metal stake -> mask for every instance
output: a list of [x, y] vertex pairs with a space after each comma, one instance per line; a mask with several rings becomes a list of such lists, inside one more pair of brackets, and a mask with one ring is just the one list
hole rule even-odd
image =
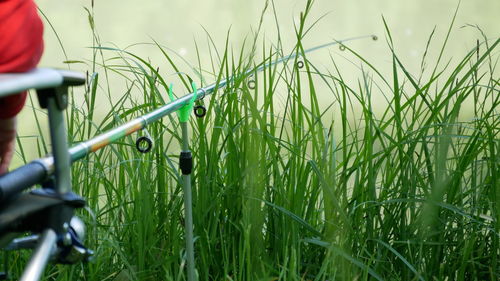
[[188, 281], [195, 281], [195, 266], [194, 251], [193, 228], [192, 201], [191, 176], [192, 160], [191, 152], [189, 149], [188, 122], [179, 122], [182, 130], [182, 145], [181, 162], [183, 156], [189, 163], [190, 161], [189, 167], [184, 168], [182, 162], [181, 163], [182, 176], [183, 184], [184, 195], [185, 211], [185, 232], [187, 261], [187, 265]]

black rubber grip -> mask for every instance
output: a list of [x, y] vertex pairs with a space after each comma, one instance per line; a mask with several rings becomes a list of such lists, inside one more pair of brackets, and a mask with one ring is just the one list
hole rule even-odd
[[4, 202], [13, 196], [34, 185], [40, 183], [46, 179], [47, 172], [44, 166], [39, 162], [33, 161], [10, 172], [1, 176], [0, 177], [0, 202]]
[[183, 175], [187, 175], [191, 174], [192, 170], [193, 164], [192, 156], [190, 151], [182, 151], [180, 155], [179, 165]]

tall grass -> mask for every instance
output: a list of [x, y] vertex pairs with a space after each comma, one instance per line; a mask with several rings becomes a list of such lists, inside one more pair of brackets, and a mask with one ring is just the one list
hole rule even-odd
[[[301, 54], [300, 58], [267, 69], [250, 77], [238, 78], [203, 101], [208, 110], [205, 118], [191, 120], [194, 161], [193, 188], [196, 264], [199, 280], [495, 280], [499, 279], [500, 189], [500, 109], [499, 79], [495, 76], [499, 39], [481, 40], [481, 54], [474, 48], [459, 63], [442, 66], [438, 61], [429, 73], [410, 73], [393, 50], [390, 32], [387, 27], [388, 52], [392, 53], [392, 73], [382, 73], [360, 54], [344, 45], [353, 59], [360, 60], [364, 66], [358, 81], [345, 81], [336, 60], [332, 58], [326, 70], [318, 67], [305, 53], [304, 35], [311, 25], [306, 18], [312, 1], [307, 3], [296, 29], [297, 41], [291, 52]], [[176, 115], [148, 126], [147, 132], [154, 140], [155, 146], [150, 154], [140, 154], [134, 149], [135, 135], [73, 164], [73, 188], [88, 200], [88, 210], [81, 212], [89, 228], [87, 243], [96, 253], [93, 263], [71, 266], [54, 266], [46, 273], [53, 280], [185, 280], [182, 190], [177, 166], [180, 136]], [[75, 101], [67, 113], [70, 142], [74, 144], [107, 130], [163, 104], [167, 92], [166, 75], [159, 72], [154, 63], [124, 51], [111, 51], [101, 48], [99, 36], [94, 35], [95, 54], [89, 67], [91, 71], [83, 105]], [[284, 49], [254, 42], [249, 50], [233, 51], [228, 40], [221, 51], [211, 42], [212, 66], [193, 66], [193, 79], [203, 83], [241, 74], [262, 62], [270, 62], [282, 55]], [[107, 75], [121, 75], [128, 89], [118, 100], [112, 100], [113, 85], [106, 85]], [[181, 68], [171, 51], [156, 44], [172, 68], [171, 72], [181, 73]], [[95, 108], [104, 98], [110, 100], [110, 111], [103, 116], [95, 116]], [[386, 108], [379, 114], [373, 108], [381, 103], [382, 97]], [[472, 107], [473, 118], [463, 117], [463, 110]], [[282, 100], [277, 89], [286, 93], [284, 106], [278, 106]], [[260, 48], [265, 55], [261, 61], [255, 53]], [[14, 271], [20, 271], [22, 263], [14, 262]], [[179, 81], [188, 81], [186, 74], [179, 74]], [[443, 44], [441, 54], [447, 55]], [[47, 143], [41, 139], [40, 148]]]

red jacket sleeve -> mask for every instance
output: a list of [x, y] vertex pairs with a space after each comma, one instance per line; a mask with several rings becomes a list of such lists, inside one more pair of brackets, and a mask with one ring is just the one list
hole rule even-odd
[[[43, 50], [43, 24], [37, 12], [37, 8], [35, 4], [32, 0], [0, 0], [0, 73], [13, 72], [25, 72], [35, 67], [40, 60]], [[25, 102], [26, 97], [26, 93], [19, 94], [0, 99], [0, 118], [4, 119], [13, 117], [21, 110]]]

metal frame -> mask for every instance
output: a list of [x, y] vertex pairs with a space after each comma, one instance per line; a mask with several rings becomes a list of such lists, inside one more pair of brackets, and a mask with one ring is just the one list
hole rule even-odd
[[[72, 192], [71, 179], [71, 168], [70, 155], [68, 151], [67, 133], [63, 113], [67, 106], [67, 100], [68, 90], [67, 86], [63, 84], [55, 88], [50, 88], [46, 90], [39, 90], [38, 95], [42, 107], [46, 106], [48, 113], [50, 135], [55, 169], [54, 174], [55, 183], [54, 190], [57, 196], [63, 196]], [[66, 235], [70, 221], [73, 215], [73, 208], [66, 206], [59, 206], [51, 209], [48, 227], [40, 237], [34, 253], [27, 266], [20, 280], [24, 281], [39, 280], [42, 276], [44, 270], [49, 260], [56, 253], [58, 238]]]
[[[46, 174], [53, 174], [54, 184], [49, 190], [42, 190], [38, 192], [41, 196], [55, 199], [54, 202], [61, 202], [61, 204], [45, 205], [40, 205], [40, 211], [48, 205], [47, 217], [43, 227], [42, 234], [15, 240], [7, 247], [13, 250], [21, 248], [36, 246], [33, 254], [26, 267], [20, 280], [28, 281], [41, 279], [44, 270], [48, 262], [58, 254], [60, 246], [73, 247], [72, 236], [74, 232], [70, 232], [70, 224], [76, 205], [68, 204], [79, 198], [72, 194], [71, 181], [71, 162], [68, 148], [67, 135], [64, 119], [64, 114], [68, 101], [68, 86], [85, 84], [85, 76], [79, 73], [67, 71], [60, 71], [52, 69], [36, 69], [30, 72], [19, 74], [0, 74], [0, 97], [34, 88], [37, 92], [41, 107], [48, 109], [49, 128], [53, 154], [51, 161], [39, 161], [44, 165], [53, 165], [53, 169], [46, 167]], [[9, 233], [6, 237], [13, 238]]]

